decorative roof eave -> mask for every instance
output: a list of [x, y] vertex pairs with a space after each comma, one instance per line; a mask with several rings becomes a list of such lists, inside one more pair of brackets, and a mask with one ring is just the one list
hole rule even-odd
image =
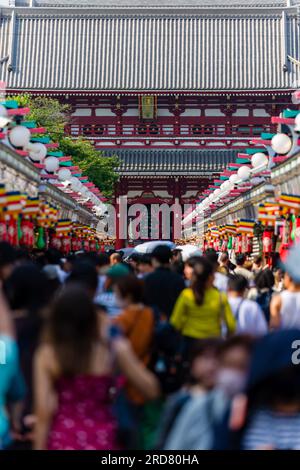
[[295, 91], [295, 88], [260, 89], [256, 90], [252, 89], [236, 90], [229, 89], [227, 90], [201, 90], [197, 91], [192, 89], [190, 90], [179, 90], [173, 89], [165, 90], [151, 90], [153, 89], [145, 90], [82, 90], [68, 89], [62, 90], [21, 88], [23, 89], [15, 88], [8, 88], [6, 90], [8, 94], [29, 93], [35, 95], [64, 96], [68, 95], [83, 96], [93, 96], [97, 95], [106, 96], [119, 95], [124, 96], [151, 95], [165, 96], [176, 95], [203, 96], [232, 96], [236, 95], [243, 96], [248, 96], [252, 94], [256, 96], [269, 96], [281, 94], [289, 95]]
[[171, 178], [180, 176], [181, 177], [189, 179], [189, 178], [193, 177], [211, 180], [213, 174], [210, 170], [210, 172], [196, 171], [184, 171], [169, 170], [165, 171], [141, 171], [143, 172], [135, 171], [123, 171], [125, 172], [120, 171], [119, 174], [121, 178], [129, 178], [129, 179], [133, 178], [146, 179], [150, 176], [154, 177], [158, 177]]

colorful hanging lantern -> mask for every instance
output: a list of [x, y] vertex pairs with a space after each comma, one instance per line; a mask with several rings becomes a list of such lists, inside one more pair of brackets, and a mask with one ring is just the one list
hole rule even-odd
[[263, 247], [263, 253], [266, 254], [270, 254], [272, 253], [273, 245], [272, 240], [273, 234], [274, 233], [269, 230], [265, 230], [263, 233], [262, 241]]
[[236, 236], [235, 241], [235, 253], [237, 254], [241, 254], [242, 252], [242, 234], [241, 236], [240, 234]]

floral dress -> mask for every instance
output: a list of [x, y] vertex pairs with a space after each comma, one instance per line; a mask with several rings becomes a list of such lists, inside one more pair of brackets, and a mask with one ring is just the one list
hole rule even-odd
[[117, 441], [117, 422], [113, 414], [111, 393], [113, 385], [113, 377], [106, 375], [99, 376], [87, 375], [83, 375], [70, 378], [63, 377], [58, 380], [56, 387], [58, 395], [58, 407], [53, 419], [48, 440], [48, 450], [118, 450], [119, 448]]

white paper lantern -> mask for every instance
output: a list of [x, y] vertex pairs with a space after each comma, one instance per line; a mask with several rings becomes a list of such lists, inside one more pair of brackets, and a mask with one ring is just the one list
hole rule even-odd
[[83, 185], [83, 187], [81, 189], [81, 194], [85, 196], [87, 195], [89, 191], [87, 187]]
[[29, 156], [31, 159], [32, 160], [36, 162], [42, 162], [45, 158], [47, 154], [47, 148], [42, 143], [36, 142], [38, 143], [33, 143], [29, 145]]
[[229, 180], [226, 180], [223, 184], [223, 190], [229, 190], [231, 188], [231, 184]]
[[237, 174], [238, 173], [236, 173], [232, 174], [229, 178], [229, 182], [233, 184], [235, 184], [239, 179], [239, 178]]
[[52, 156], [47, 158], [46, 157], [45, 163], [45, 167], [46, 171], [50, 173], [54, 173], [58, 170], [59, 166], [59, 161], [57, 157]]
[[239, 168], [237, 174], [239, 178], [243, 181], [245, 181], [249, 179], [251, 172], [249, 167], [244, 165]]
[[209, 201], [212, 201], [214, 197], [213, 193], [211, 193], [208, 197]]
[[10, 143], [15, 147], [22, 147], [22, 148], [26, 147], [29, 143], [31, 135], [30, 131], [26, 127], [19, 125], [17, 125], [10, 131], [9, 136]]
[[71, 173], [69, 169], [65, 168], [58, 170], [58, 179], [61, 181], [65, 181], [70, 179], [71, 177]]
[[278, 154], [286, 154], [291, 150], [292, 144], [290, 137], [285, 134], [281, 133], [277, 133], [279, 134], [274, 135], [271, 142], [271, 145], [274, 151]]
[[251, 159], [251, 163], [254, 169], [255, 168], [261, 167], [263, 166], [267, 166], [268, 162], [268, 158], [264, 153], [260, 152], [259, 152], [255, 154], [254, 154]]
[[221, 190], [222, 189], [217, 188], [219, 189], [217, 189], [214, 191], [214, 195], [217, 196], [220, 194]]
[[297, 115], [295, 119], [295, 131], [300, 132], [300, 113], [298, 114]]

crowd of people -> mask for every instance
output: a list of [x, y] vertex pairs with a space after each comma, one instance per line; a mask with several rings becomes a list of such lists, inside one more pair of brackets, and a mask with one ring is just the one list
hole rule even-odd
[[213, 250], [189, 258], [183, 263], [180, 249], [172, 251], [167, 245], [157, 245], [150, 254], [133, 253], [127, 257], [120, 251], [97, 253], [78, 252], [65, 258], [56, 249], [29, 251], [14, 248], [5, 242], [0, 242], [0, 449], [99, 450], [147, 449], [168, 450], [235, 449], [300, 449], [300, 352], [298, 357], [297, 350], [300, 346], [300, 246], [293, 247], [285, 262], [276, 262], [271, 270], [259, 255], [253, 259], [238, 255], [231, 259], [228, 253], [218, 253]]

